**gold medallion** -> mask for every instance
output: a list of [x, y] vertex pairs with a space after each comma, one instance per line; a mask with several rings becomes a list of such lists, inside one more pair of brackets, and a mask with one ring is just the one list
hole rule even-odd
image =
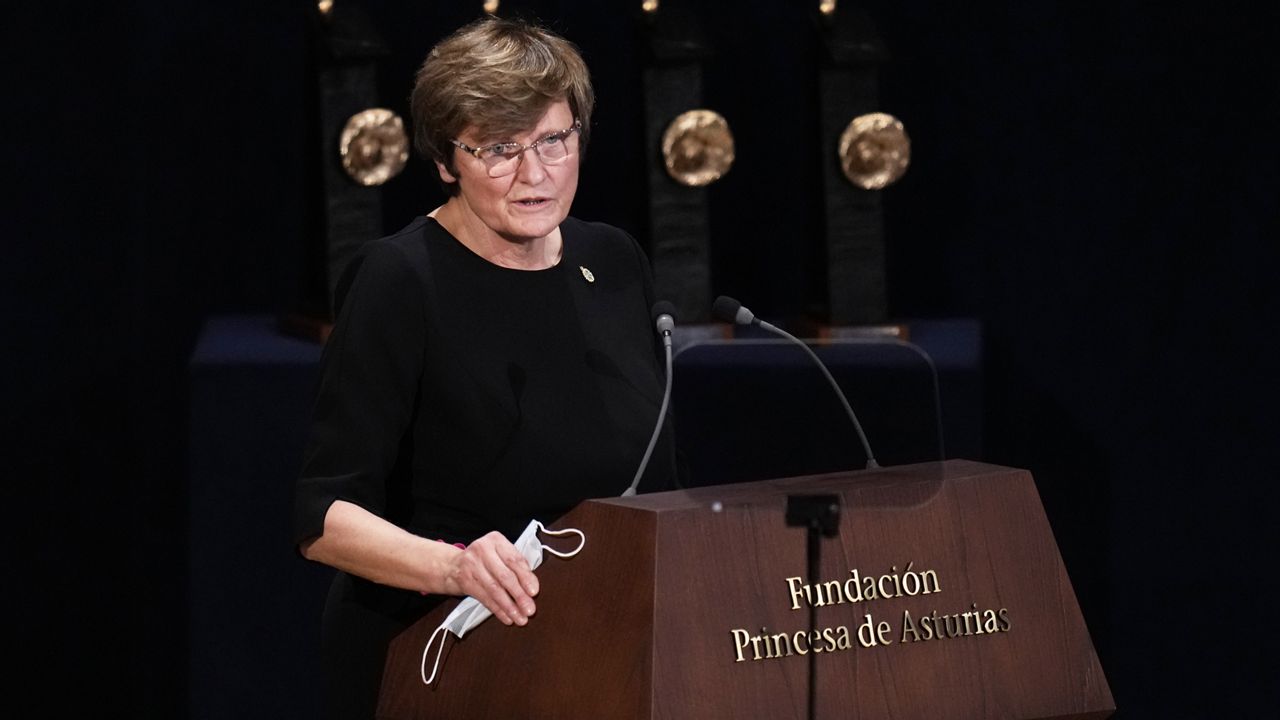
[[383, 108], [371, 108], [360, 112], [349, 118], [340, 135], [339, 148], [343, 168], [352, 179], [364, 186], [374, 186], [381, 185], [401, 172], [409, 158], [408, 143], [402, 119], [390, 110]]
[[669, 124], [662, 138], [662, 149], [664, 164], [669, 175], [678, 182], [687, 186], [705, 186], [717, 180], [729, 170], [735, 158], [733, 138], [725, 119], [714, 111], [698, 109], [682, 113]]
[[880, 113], [870, 113], [853, 118], [841, 136], [838, 150], [841, 167], [846, 178], [856, 186], [870, 190], [881, 189], [897, 181], [905, 173], [910, 161], [910, 141], [901, 122], [891, 115]]

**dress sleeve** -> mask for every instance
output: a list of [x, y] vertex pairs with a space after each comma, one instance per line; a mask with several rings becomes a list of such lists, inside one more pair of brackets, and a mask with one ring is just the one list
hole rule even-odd
[[349, 501], [385, 518], [399, 447], [411, 425], [417, 400], [425, 346], [424, 281], [398, 246], [381, 240], [370, 243], [347, 271], [351, 279], [334, 326], [322, 354], [309, 436], [295, 493], [294, 543], [322, 534], [325, 514], [336, 499]]

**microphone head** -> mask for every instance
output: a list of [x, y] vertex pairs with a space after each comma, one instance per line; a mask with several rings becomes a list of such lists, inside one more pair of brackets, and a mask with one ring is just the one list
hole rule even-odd
[[756, 321], [753, 313], [744, 307], [736, 300], [727, 296], [721, 295], [713, 303], [712, 312], [713, 316], [722, 321], [737, 324], [748, 325]]
[[722, 321], [732, 323], [736, 322], [736, 315], [741, 303], [734, 299], [727, 296], [722, 295], [717, 297], [713, 304], [712, 311], [713, 316]]
[[657, 330], [661, 333], [671, 333], [674, 329], [674, 315], [677, 313], [674, 306], [670, 301], [662, 300], [655, 303], [651, 310], [651, 315], [656, 325]]
[[659, 300], [653, 306], [651, 312], [651, 316], [655, 321], [662, 315], [669, 315], [674, 319], [676, 312], [675, 306], [670, 302], [666, 300]]

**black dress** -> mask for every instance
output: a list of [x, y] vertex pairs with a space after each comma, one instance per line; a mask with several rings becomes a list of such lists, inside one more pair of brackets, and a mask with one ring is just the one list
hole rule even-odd
[[[324, 514], [335, 499], [350, 501], [423, 537], [466, 543], [496, 528], [514, 540], [532, 518], [549, 523], [586, 498], [617, 496], [630, 485], [657, 420], [663, 386], [662, 353], [649, 315], [654, 301], [649, 264], [637, 243], [626, 233], [606, 225], [567, 219], [561, 225], [563, 248], [560, 264], [546, 270], [524, 271], [499, 267], [472, 253], [431, 218], [420, 218], [394, 235], [367, 244], [347, 272], [339, 292], [340, 312], [322, 357], [311, 433], [296, 491], [295, 540], [299, 542], [322, 533]], [[388, 641], [441, 600], [338, 573], [325, 606], [323, 649], [331, 717], [372, 718]], [[642, 480], [640, 492], [669, 489], [676, 479], [670, 427], [666, 427]]]

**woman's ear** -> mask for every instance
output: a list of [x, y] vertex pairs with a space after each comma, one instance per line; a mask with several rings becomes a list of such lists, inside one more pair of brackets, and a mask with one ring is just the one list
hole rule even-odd
[[434, 161], [442, 181], [448, 184], [453, 184], [458, 182], [457, 178], [447, 169], [443, 163], [439, 161]]

